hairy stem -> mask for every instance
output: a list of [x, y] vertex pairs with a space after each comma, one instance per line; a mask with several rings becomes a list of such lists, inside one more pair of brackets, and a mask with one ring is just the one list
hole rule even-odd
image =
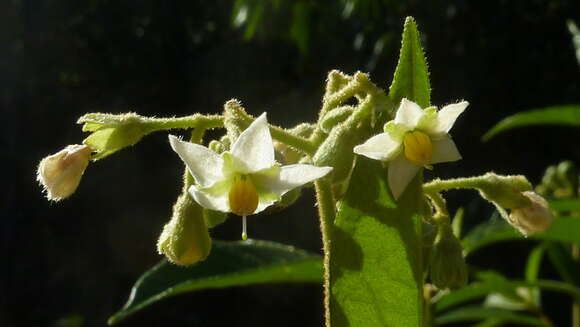
[[315, 184], [317, 203], [320, 220], [320, 226], [322, 237], [324, 256], [323, 264], [324, 266], [324, 302], [326, 326], [330, 327], [330, 266], [331, 244], [331, 227], [334, 222], [336, 215], [336, 206], [331, 183], [328, 177], [316, 180]]

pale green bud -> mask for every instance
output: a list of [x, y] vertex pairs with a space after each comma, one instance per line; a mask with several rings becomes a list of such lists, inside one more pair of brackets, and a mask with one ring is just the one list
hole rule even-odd
[[185, 191], [177, 200], [173, 208], [173, 215], [171, 219], [164, 227], [157, 244], [158, 252], [165, 255], [170, 262], [184, 266], [191, 265], [204, 260], [210, 253], [212, 241], [202, 213], [202, 209]]
[[532, 186], [526, 178], [520, 175], [500, 176], [493, 173], [488, 173], [483, 176], [486, 182], [479, 186], [480, 194], [487, 200], [495, 203], [503, 208], [510, 209], [525, 207], [530, 205], [530, 199], [522, 194], [523, 192], [532, 190]]
[[439, 226], [439, 228], [431, 256], [430, 265], [430, 274], [432, 283], [440, 289], [450, 288], [453, 289], [459, 288], [465, 285], [467, 281], [467, 267], [463, 255], [463, 251], [459, 241], [453, 234], [451, 227], [448, 224]]
[[327, 134], [337, 125], [347, 120], [352, 113], [354, 112], [355, 108], [351, 106], [341, 106], [343, 107], [334, 108], [324, 115], [320, 124], [320, 128]]
[[228, 215], [227, 213], [203, 208], [203, 216], [206, 224], [208, 228], [212, 228], [222, 223], [227, 219]]
[[131, 146], [140, 141], [142, 137], [149, 133], [145, 118], [135, 113], [128, 113], [119, 115], [98, 113], [91, 113], [83, 116], [76, 122], [83, 125], [83, 131], [93, 132], [82, 142], [90, 146], [97, 154], [93, 156], [93, 160], [101, 159], [113, 153], [126, 147]]
[[547, 202], [544, 198], [532, 191], [528, 191], [521, 194], [530, 200], [530, 205], [512, 210], [508, 217], [508, 222], [522, 233], [528, 235], [546, 231], [551, 225], [554, 219]]
[[88, 165], [92, 150], [88, 145], [69, 145], [64, 149], [57, 153], [44, 158], [39, 164], [37, 172], [37, 180], [41, 183], [44, 188], [46, 195], [49, 200], [58, 201], [68, 197], [74, 193], [78, 186], [85, 170]]
[[341, 125], [333, 128], [330, 134], [321, 145], [312, 159], [315, 165], [320, 166], [328, 166], [333, 167], [332, 174], [332, 179], [334, 183], [339, 183], [347, 179], [350, 175], [353, 168], [355, 155], [352, 149], [361, 142], [360, 133], [356, 128], [345, 125]]

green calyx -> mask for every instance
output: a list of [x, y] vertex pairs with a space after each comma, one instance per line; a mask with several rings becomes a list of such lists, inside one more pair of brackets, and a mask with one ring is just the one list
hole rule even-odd
[[157, 244], [158, 252], [166, 256], [169, 261], [175, 264], [183, 266], [191, 265], [206, 259], [210, 252], [212, 243], [204, 217], [202, 213], [202, 209], [187, 193], [183, 193], [177, 200], [173, 208], [173, 215], [171, 219], [164, 227]]
[[454, 236], [450, 224], [439, 225], [437, 234], [430, 258], [430, 272], [431, 282], [437, 287], [441, 289], [449, 288], [454, 289], [464, 286], [467, 282], [467, 267], [463, 255], [463, 250], [458, 239]]
[[124, 148], [135, 144], [140, 141], [142, 137], [149, 133], [145, 123], [146, 119], [134, 113], [128, 113], [119, 115], [95, 113], [85, 115], [80, 118], [77, 123], [83, 124], [83, 131], [93, 132], [82, 142], [94, 150], [96, 154], [92, 156], [93, 160], [101, 159], [115, 152]]

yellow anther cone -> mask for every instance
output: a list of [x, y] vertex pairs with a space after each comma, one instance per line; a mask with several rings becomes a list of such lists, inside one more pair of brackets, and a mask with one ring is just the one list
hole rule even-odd
[[231, 212], [242, 217], [250, 215], [254, 213], [259, 203], [259, 197], [256, 188], [251, 179], [246, 176], [241, 176], [240, 178], [236, 178], [229, 192], [229, 203]]
[[414, 131], [406, 134], [403, 141], [404, 147], [404, 153], [406, 158], [411, 162], [419, 166], [428, 166], [431, 161], [433, 151], [433, 147], [429, 136], [422, 132], [418, 131]]

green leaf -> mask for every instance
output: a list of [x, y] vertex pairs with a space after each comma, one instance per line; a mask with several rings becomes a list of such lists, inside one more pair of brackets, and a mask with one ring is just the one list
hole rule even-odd
[[580, 217], [556, 217], [549, 229], [546, 232], [533, 235], [534, 238], [546, 240], [560, 241], [572, 243], [580, 243]]
[[301, 54], [306, 55], [309, 49], [310, 35], [310, 19], [312, 8], [310, 2], [300, 1], [294, 4], [292, 9], [292, 13], [293, 17], [289, 33], [290, 33], [290, 38], [294, 41], [301, 53]]
[[430, 106], [430, 86], [428, 68], [426, 60], [420, 42], [420, 37], [415, 20], [411, 17], [407, 17], [405, 22], [399, 59], [392, 83], [389, 90], [389, 96], [393, 102], [398, 105], [403, 97], [415, 102], [424, 108]]
[[487, 221], [478, 225], [474, 228], [463, 238], [462, 243], [466, 256], [486, 246], [492, 245], [496, 243], [520, 239], [525, 239], [522, 235], [501, 218], [494, 216]]
[[516, 292], [517, 288], [524, 287], [534, 289], [540, 289], [569, 295], [575, 298], [580, 298], [580, 289], [564, 282], [549, 280], [536, 280], [532, 281], [510, 280], [495, 272], [490, 271], [481, 273], [476, 276], [480, 281], [471, 284], [461, 289], [454, 291], [439, 298], [435, 304], [434, 309], [437, 312], [442, 312], [452, 307], [484, 297], [492, 293], [498, 293], [515, 300], [522, 300], [521, 296]]
[[580, 218], [576, 217], [556, 217], [549, 229], [545, 232], [535, 234], [527, 238], [518, 232], [506, 222], [503, 219], [493, 218], [473, 228], [465, 237], [461, 242], [467, 255], [471, 254], [476, 251], [484, 247], [501, 242], [520, 240], [527, 240], [531, 239], [555, 241], [559, 241], [571, 243], [580, 243]]
[[109, 324], [114, 324], [124, 319], [128, 316], [162, 299], [183, 293], [206, 289], [279, 282], [322, 282], [322, 267], [320, 257], [292, 247], [265, 241], [249, 240], [247, 241], [231, 242], [215, 241], [211, 254], [204, 262], [188, 267], [182, 267], [171, 264], [164, 260], [142, 275], [133, 287], [128, 301], [122, 309], [109, 318]]
[[472, 307], [464, 307], [439, 316], [435, 320], [435, 325], [441, 325], [450, 323], [467, 322], [477, 321], [487, 319], [500, 320], [504, 323], [514, 324], [528, 326], [547, 326], [543, 321], [538, 318], [526, 315], [514, 313], [510, 311], [506, 310], [492, 308]]
[[548, 256], [550, 260], [564, 281], [577, 286], [580, 285], [580, 270], [577, 263], [573, 259], [569, 249], [564, 247], [562, 244], [554, 242], [550, 242], [548, 249]]
[[555, 200], [549, 201], [550, 208], [557, 211], [580, 211], [580, 200], [576, 199], [572, 200]]
[[555, 106], [518, 113], [504, 119], [493, 127], [482, 137], [483, 141], [486, 141], [498, 134], [511, 129], [516, 128], [535, 125], [557, 125], [580, 126], [580, 105], [564, 105], [562, 106]]
[[331, 322], [333, 327], [356, 326], [389, 326], [414, 327], [422, 325], [422, 280], [421, 219], [417, 212], [422, 206], [421, 185], [421, 176], [417, 176], [395, 204], [389, 194], [386, 170], [380, 162], [358, 157], [347, 194], [338, 205], [338, 213], [331, 232], [330, 278], [331, 290], [330, 304]]

